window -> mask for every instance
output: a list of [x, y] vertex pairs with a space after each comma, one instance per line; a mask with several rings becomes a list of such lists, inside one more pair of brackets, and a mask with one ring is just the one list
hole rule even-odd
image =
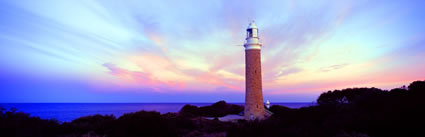
[[247, 32], [248, 32], [247, 37], [253, 37], [252, 29], [248, 29]]

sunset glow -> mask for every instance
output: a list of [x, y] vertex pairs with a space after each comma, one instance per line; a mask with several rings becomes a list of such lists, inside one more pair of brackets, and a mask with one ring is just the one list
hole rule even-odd
[[211, 102], [222, 100], [233, 102], [243, 102], [245, 89], [245, 54], [243, 45], [247, 26], [250, 20], [255, 20], [259, 29], [260, 39], [264, 46], [261, 53], [262, 57], [263, 89], [264, 99], [273, 102], [313, 102], [320, 93], [330, 90], [353, 87], [375, 87], [385, 89], [400, 87], [413, 81], [425, 79], [425, 3], [421, 1], [369, 1], [365, 0], [311, 1], [280, 0], [263, 2], [255, 1], [195, 1], [127, 0], [123, 1], [53, 0], [34, 1], [30, 0], [0, 1], [0, 90], [0, 102]]

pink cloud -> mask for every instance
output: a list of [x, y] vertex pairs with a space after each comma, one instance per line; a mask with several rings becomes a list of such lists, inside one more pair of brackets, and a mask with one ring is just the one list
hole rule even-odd
[[165, 89], [170, 89], [172, 88], [176, 90], [182, 89], [184, 88], [186, 84], [184, 82], [180, 82], [162, 81], [158, 79], [152, 78], [152, 75], [144, 72], [134, 71], [130, 71], [126, 69], [120, 68], [114, 65], [115, 64], [105, 63], [103, 66], [109, 69], [109, 74], [110, 74], [117, 77], [118, 78], [118, 82], [117, 83], [125, 87], [122, 88], [138, 88], [136, 87], [143, 88], [141, 87], [147, 88], [151, 88], [155, 90], [156, 91], [162, 91]]

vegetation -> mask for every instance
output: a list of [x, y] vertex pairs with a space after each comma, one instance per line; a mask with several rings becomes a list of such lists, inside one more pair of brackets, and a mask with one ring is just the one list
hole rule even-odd
[[288, 108], [283, 106], [273, 105], [270, 109], [274, 114], [270, 118], [260, 121], [247, 121], [243, 120], [233, 123], [207, 119], [203, 117], [220, 117], [229, 114], [238, 114], [244, 109], [240, 106], [228, 104], [222, 100], [210, 106], [202, 107], [187, 105], [182, 108], [179, 113], [172, 113], [162, 114], [152, 111], [142, 111], [125, 114], [118, 118], [112, 115], [96, 115], [83, 117], [61, 124], [54, 120], [44, 120], [37, 117], [32, 117], [25, 113], [18, 112], [14, 109], [8, 110], [1, 108], [0, 119], [0, 135], [9, 137], [18, 136], [47, 137], [60, 136], [64, 137], [95, 136], [106, 136], [110, 137], [119, 136], [133, 137], [140, 136], [148, 137], [153, 136], [157, 137], [182, 136], [187, 137], [226, 136], [230, 137], [249, 136], [264, 136], [275, 137], [279, 136], [296, 137], [398, 137], [402, 136], [415, 137], [425, 136], [425, 100], [425, 81], [415, 81], [406, 88], [398, 88], [388, 91], [375, 88], [352, 88], [340, 90], [329, 91], [321, 94], [317, 100], [317, 105], [295, 109]]
[[220, 101], [215, 103], [210, 106], [207, 106], [199, 107], [187, 104], [180, 110], [179, 114], [186, 117], [194, 117], [198, 116], [213, 117], [221, 117], [225, 116], [229, 114], [237, 114], [241, 113], [244, 109], [244, 107], [239, 105], [229, 104], [228, 104], [224, 101]]

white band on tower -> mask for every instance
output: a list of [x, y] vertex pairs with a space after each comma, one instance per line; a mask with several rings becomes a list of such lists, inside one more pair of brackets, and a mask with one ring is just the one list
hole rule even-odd
[[261, 50], [261, 45], [255, 44], [251, 44], [253, 45], [245, 45], [245, 50], [247, 50], [256, 49]]

